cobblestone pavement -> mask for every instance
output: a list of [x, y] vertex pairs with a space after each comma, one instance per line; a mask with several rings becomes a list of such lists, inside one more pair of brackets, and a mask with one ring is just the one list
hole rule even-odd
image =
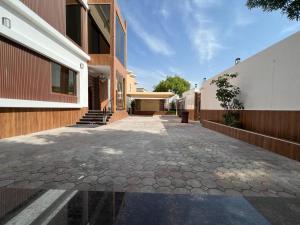
[[176, 117], [168, 116], [160, 117], [131, 117], [104, 127], [94, 128], [62, 128], [20, 137], [0, 140], [0, 187], [73, 189], [86, 190], [144, 192], [167, 193], [193, 193], [223, 195], [265, 196], [300, 197], [300, 163], [201, 127], [200, 123], [181, 124]]

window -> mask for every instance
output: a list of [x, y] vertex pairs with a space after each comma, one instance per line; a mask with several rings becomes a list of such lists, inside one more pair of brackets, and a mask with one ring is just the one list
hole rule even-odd
[[122, 27], [121, 22], [118, 16], [117, 15], [116, 28], [116, 55], [120, 62], [125, 66], [125, 33]]
[[76, 72], [56, 63], [52, 62], [52, 92], [71, 95], [76, 95], [76, 93], [77, 81], [76, 83], [77, 76]]
[[69, 37], [76, 43], [80, 46], [81, 46], [81, 4], [79, 3], [72, 4], [67, 1], [66, 10], [66, 33], [68, 37]]
[[110, 54], [110, 4], [90, 4], [89, 7], [90, 7], [88, 21], [89, 50], [89, 54]]
[[89, 46], [89, 54], [110, 54], [110, 46], [109, 44], [100, 30], [96, 24], [91, 16], [89, 16], [88, 20]]
[[117, 110], [123, 110], [125, 107], [125, 92], [124, 94], [125, 90], [124, 88], [125, 86], [125, 79], [123, 79], [123, 78], [118, 72], [117, 74], [117, 88], [116, 92], [117, 96]]

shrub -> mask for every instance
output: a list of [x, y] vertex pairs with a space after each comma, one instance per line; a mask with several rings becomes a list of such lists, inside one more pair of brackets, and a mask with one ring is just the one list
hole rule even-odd
[[224, 123], [229, 126], [237, 127], [241, 127], [241, 124], [239, 118], [239, 112], [238, 110], [244, 109], [244, 107], [237, 97], [240, 93], [240, 88], [231, 84], [230, 80], [235, 78], [239, 75], [236, 73], [234, 74], [225, 74], [221, 76], [214, 80], [212, 80], [211, 85], [214, 84], [217, 86], [216, 97], [219, 102], [220, 102], [220, 106], [225, 110], [225, 112], [223, 116], [224, 120]]

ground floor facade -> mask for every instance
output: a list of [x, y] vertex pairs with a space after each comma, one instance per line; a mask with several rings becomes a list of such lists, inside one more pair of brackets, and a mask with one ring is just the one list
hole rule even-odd
[[[43, 20], [47, 17], [47, 12], [39, 12], [37, 5], [31, 4], [26, 5], [21, 2], [8, 1], [0, 3], [0, 13], [7, 22], [0, 25], [0, 128], [0, 138], [4, 138], [76, 124], [89, 110], [104, 111], [113, 113], [110, 122], [127, 117], [125, 100], [126, 80], [126, 69], [113, 54], [102, 55], [98, 54], [91, 56], [87, 54], [86, 46], [79, 46], [65, 36], [64, 26], [60, 29]], [[83, 33], [81, 38], [84, 43], [87, 33]], [[82, 14], [86, 16], [86, 10], [82, 9]], [[41, 13], [42, 19], [37, 13]], [[32, 34], [29, 39], [28, 33]]]

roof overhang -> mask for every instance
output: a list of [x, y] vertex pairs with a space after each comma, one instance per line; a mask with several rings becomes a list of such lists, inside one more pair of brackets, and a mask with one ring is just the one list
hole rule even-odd
[[173, 97], [175, 94], [171, 92], [135, 92], [133, 93], [127, 93], [127, 96], [130, 97], [137, 99], [167, 99]]
[[111, 70], [110, 66], [104, 65], [88, 65], [88, 71], [89, 75], [96, 77], [101, 75], [105, 75], [107, 78], [110, 77]]

